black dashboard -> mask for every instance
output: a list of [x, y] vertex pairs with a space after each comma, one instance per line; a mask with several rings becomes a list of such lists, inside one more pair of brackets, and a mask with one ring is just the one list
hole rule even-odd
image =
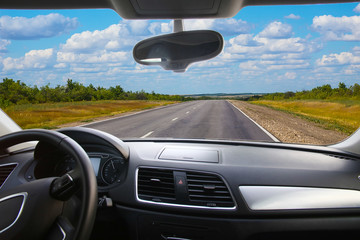
[[[95, 130], [84, 128], [70, 128], [59, 130], [80, 144], [88, 154], [97, 178], [99, 198], [99, 203], [106, 199], [110, 204], [100, 205], [92, 239], [116, 238], [125, 239], [263, 239], [273, 238], [282, 239], [296, 236], [317, 237], [359, 233], [360, 227], [360, 156], [327, 147], [271, 143], [160, 139], [137, 139], [122, 141], [108, 134]], [[77, 167], [74, 160], [46, 143], [40, 142], [35, 149], [34, 156], [26, 168], [17, 174], [24, 174], [23, 178], [29, 181], [50, 176], [59, 176]]]

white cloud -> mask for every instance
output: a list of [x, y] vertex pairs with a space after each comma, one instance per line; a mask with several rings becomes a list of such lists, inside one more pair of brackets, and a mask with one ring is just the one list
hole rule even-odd
[[323, 55], [321, 59], [317, 59], [316, 64], [319, 66], [330, 66], [345, 65], [356, 64], [360, 64], [360, 56], [357, 56], [350, 52], [343, 52], [339, 54], [337, 54], [335, 53], [327, 55]]
[[184, 26], [185, 30], [195, 30], [206, 29], [210, 29], [213, 27], [215, 20], [213, 19], [194, 19], [189, 20], [184, 20]]
[[259, 38], [261, 37], [256, 36], [251, 39], [250, 40], [249, 36], [240, 37], [229, 39], [227, 48], [225, 50], [226, 53], [235, 54], [240, 54], [245, 55], [251, 58], [259, 58], [259, 56], [271, 54], [278, 56], [278, 54], [286, 53], [287, 54], [307, 54], [314, 51], [318, 49], [318, 46], [313, 42], [307, 41], [303, 39], [299, 38], [277, 39]]
[[316, 31], [323, 35], [326, 40], [331, 40], [352, 41], [360, 41], [360, 16], [352, 16], [350, 17], [346, 16], [340, 17], [336, 17], [329, 15], [324, 15], [322, 16], [317, 16], [313, 18], [312, 28]]
[[255, 47], [259, 46], [263, 46], [265, 44], [263, 43], [262, 43], [255, 38], [253, 34], [242, 34], [230, 39], [229, 42], [232, 45], [237, 45]]
[[263, 30], [263, 31], [259, 33], [259, 37], [272, 38], [287, 38], [291, 37], [292, 33], [292, 29], [291, 25], [276, 21], [271, 23]]
[[185, 30], [198, 30], [202, 29], [209, 30], [209, 29], [220, 32], [222, 35], [226, 36], [230, 36], [237, 35], [243, 33], [248, 33], [251, 29], [252, 28], [250, 24], [240, 19], [236, 19], [230, 18], [232, 19], [204, 19], [188, 20], [184, 20]]
[[39, 15], [33, 18], [17, 17], [4, 16], [0, 17], [0, 37], [4, 39], [22, 40], [27, 39], [32, 39], [47, 38], [56, 36], [61, 35], [77, 28], [79, 24], [76, 18], [69, 18], [57, 13], [52, 13], [47, 15]]
[[161, 33], [169, 33], [173, 31], [172, 28], [173, 30], [173, 25], [170, 23], [161, 23], [160, 25]]
[[173, 21], [169, 21], [171, 22], [152, 22], [149, 24], [148, 31], [153, 35], [155, 35], [167, 33], [171, 33], [173, 30]]
[[296, 15], [292, 13], [292, 14], [289, 15], [284, 17], [284, 18], [288, 19], [299, 20], [301, 17], [298, 15]]
[[354, 12], [359, 13], [360, 13], [360, 2], [353, 10]]
[[356, 55], [360, 55], [360, 46], [355, 46], [352, 50], [352, 52], [356, 54]]
[[145, 30], [147, 30], [149, 24], [147, 20], [138, 20], [134, 21], [126, 21], [129, 25], [133, 34], [142, 35], [144, 34]]
[[55, 68], [60, 68], [58, 69], [65, 68], [67, 67], [67, 64], [63, 63], [57, 63], [59, 64], [55, 64], [54, 67]]
[[0, 53], [8, 51], [7, 50], [7, 48], [6, 48], [8, 44], [9, 46], [10, 42], [11, 41], [4, 39], [0, 39]]
[[118, 24], [114, 24], [103, 30], [85, 31], [81, 33], [77, 33], [73, 35], [67, 40], [65, 44], [61, 45], [61, 51], [80, 53], [86, 53], [93, 52], [104, 49], [115, 50], [125, 49], [129, 49], [136, 44], [136, 37], [130, 37], [130, 32], [126, 25], [122, 23]]
[[290, 25], [279, 22], [273, 22], [257, 35], [249, 34], [242, 34], [228, 40], [224, 52], [220, 57], [223, 61], [234, 62], [239, 62], [239, 67], [242, 71], [242, 73], [247, 72], [259, 71], [265, 73], [270, 71], [275, 72], [281, 70], [287, 70], [288, 74], [282, 73], [282, 79], [294, 79], [299, 76], [292, 74], [296, 71], [288, 71], [291, 70], [312, 69], [311, 60], [311, 53], [312, 53], [321, 49], [322, 45], [307, 38], [305, 39], [297, 37], [290, 37], [292, 34], [292, 28]]
[[97, 64], [106, 63], [118, 63], [125, 62], [129, 61], [130, 55], [128, 52], [124, 52], [120, 51], [116, 52], [109, 52], [105, 50], [94, 53], [84, 53], [62, 52], [58, 52], [57, 55], [57, 62], [62, 63], [99, 63]]
[[286, 72], [285, 74], [285, 78], [289, 79], [293, 79], [292, 80], [296, 78], [297, 76], [298, 75], [294, 72]]
[[51, 49], [37, 50], [32, 50], [26, 53], [24, 57], [18, 58], [13, 58], [9, 57], [4, 59], [3, 62], [3, 71], [20, 70], [28, 70], [43, 69], [51, 65], [54, 61], [54, 50], [50, 48]]
[[260, 69], [258, 65], [258, 62], [256, 61], [246, 61], [248, 62], [243, 62], [239, 64], [239, 68], [249, 71], [255, 70], [259, 70]]
[[102, 30], [86, 31], [72, 35], [66, 42], [67, 43], [61, 45], [59, 51], [56, 53], [57, 69], [66, 69], [72, 72], [78, 72], [87, 73], [94, 72], [94, 69], [102, 69], [97, 72], [109, 72], [120, 66], [134, 66], [135, 62], [132, 58], [132, 48], [138, 41], [143, 39], [142, 33], [150, 36], [149, 27], [150, 25], [148, 21], [140, 21], [133, 24], [129, 21], [122, 21], [118, 24], [114, 24]]
[[264, 44], [269, 52], [274, 52], [299, 53], [303, 52], [306, 50], [307, 44], [305, 41], [300, 38], [277, 39], [270, 39], [262, 38], [258, 40], [263, 43], [265, 43]]

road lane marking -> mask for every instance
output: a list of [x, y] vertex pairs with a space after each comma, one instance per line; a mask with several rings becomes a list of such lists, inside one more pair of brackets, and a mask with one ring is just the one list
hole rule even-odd
[[171, 120], [174, 121], [178, 119], [178, 117], [177, 117], [173, 119]]
[[252, 119], [241, 110], [233, 104], [231, 102], [227, 101], [229, 103], [235, 108], [239, 111], [246, 117], [254, 123], [264, 132], [275, 142], [282, 142], [279, 140], [264, 128]]
[[141, 137], [139, 138], [145, 138], [151, 135], [154, 131], [151, 131]]
[[189, 114], [191, 112], [187, 111], [186, 114]]

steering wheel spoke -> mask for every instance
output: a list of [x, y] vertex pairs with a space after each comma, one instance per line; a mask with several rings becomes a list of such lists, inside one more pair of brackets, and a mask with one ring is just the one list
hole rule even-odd
[[49, 240], [74, 240], [75, 228], [67, 218], [63, 216], [59, 216], [53, 225], [46, 239]]
[[63, 207], [63, 202], [52, 198], [49, 194], [49, 188], [54, 179], [55, 178], [45, 178], [22, 184], [11, 189], [1, 193], [0, 199], [0, 209], [1, 213], [0, 224], [1, 228], [0, 233], [0, 239], [21, 239], [30, 238], [34, 239], [42, 237], [44, 231], [50, 227], [52, 222], [61, 214]]

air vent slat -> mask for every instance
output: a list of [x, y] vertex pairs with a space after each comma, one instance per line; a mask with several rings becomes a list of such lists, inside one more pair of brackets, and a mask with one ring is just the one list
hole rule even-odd
[[146, 174], [144, 173], [142, 177], [151, 178], [157, 178], [168, 179], [168, 180], [172, 179], [172, 176], [164, 175], [160, 175], [162, 174], [156, 175]]
[[188, 184], [189, 200], [192, 204], [201, 206], [214, 207], [234, 207], [235, 205], [230, 193], [227, 187], [223, 181], [219, 176], [209, 174], [193, 172], [187, 172], [187, 180]]
[[201, 175], [188, 174], [187, 176], [192, 179], [210, 179], [217, 180], [218, 178], [207, 174], [205, 175], [199, 176]]
[[166, 186], [164, 185], [169, 185], [169, 186], [173, 185], [173, 181], [172, 183], [163, 181], [162, 180], [158, 181], [144, 180], [139, 180], [139, 183], [146, 185], [150, 185], [152, 186], [154, 184], [160, 185], [159, 184]]
[[[204, 187], [205, 186], [209, 184], [188, 184], [188, 186], [192, 189], [198, 188], [203, 189]], [[215, 185], [216, 189], [226, 189], [228, 188], [224, 185], [217, 184]]]
[[[154, 194], [153, 196], [153, 191], [145, 191], [143, 190], [141, 194], [142, 196], [155, 197]], [[164, 193], [157, 193], [157, 196], [156, 197], [167, 197], [172, 198], [173, 195], [170, 193], [166, 193], [162, 192]]]
[[[190, 194], [195, 193], [193, 194], [197, 194], [201, 193], [199, 194], [203, 193], [206, 194], [206, 191], [202, 190], [196, 190], [190, 189], [189, 192]], [[222, 195], [226, 194], [230, 194], [229, 193], [228, 191], [214, 191], [211, 193], [216, 194]]]
[[15, 168], [17, 164], [11, 164], [7, 165], [4, 165], [0, 166], [0, 188], [1, 188], [3, 184]]
[[192, 179], [187, 181], [190, 183], [190, 182], [193, 183], [202, 183], [217, 184], [222, 184], [222, 181], [210, 180], [196, 180]]
[[175, 195], [175, 189], [173, 177], [173, 171], [169, 170], [165, 170], [145, 168], [140, 168], [138, 174], [138, 197], [143, 200], [147, 200], [157, 202], [173, 202], [176, 200]]
[[173, 190], [173, 188], [165, 187], [156, 187], [155, 190], [153, 186], [148, 186], [144, 185], [142, 186], [141, 187], [142, 191], [152, 191], [160, 189], [164, 191], [167, 191], [172, 192]]
[[231, 201], [231, 197], [227, 196], [219, 196], [211, 195], [213, 196], [197, 195], [193, 194], [190, 196], [194, 199], [207, 199], [211, 200], [216, 199], [214, 200], [219, 199], [230, 199]]

